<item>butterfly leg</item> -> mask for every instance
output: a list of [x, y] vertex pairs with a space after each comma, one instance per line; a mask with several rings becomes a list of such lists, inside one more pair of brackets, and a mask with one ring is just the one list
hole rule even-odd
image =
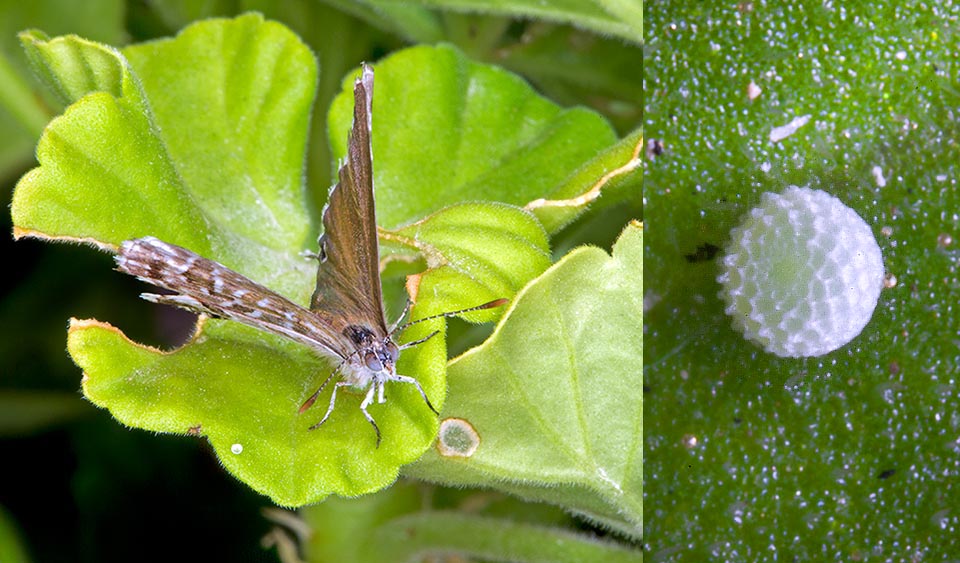
[[317, 390], [303, 403], [299, 409], [299, 413], [303, 413], [312, 406], [330, 380], [334, 378], [341, 370], [346, 360], [344, 360], [339, 363], [334, 371], [328, 376]]
[[317, 253], [313, 252], [309, 250], [302, 250], [299, 254], [300, 257], [306, 260], [319, 260], [321, 256]]
[[380, 389], [379, 391], [382, 395], [383, 382], [378, 384], [375, 380], [361, 404], [360, 409], [368, 421], [373, 427], [376, 433], [377, 437], [376, 447], [379, 447], [381, 440], [381, 433], [377, 425], [371, 415], [368, 413], [367, 408], [373, 400], [375, 395], [378, 391], [378, 385]]
[[312, 426], [308, 429], [313, 430], [321, 426], [329, 417], [334, 409], [337, 390], [341, 387], [349, 385], [346, 381], [339, 381], [334, 384], [333, 392], [332, 392], [328, 410], [321, 420], [317, 423]]
[[438, 417], [440, 413], [435, 409], [425, 393], [419, 382], [415, 378], [397, 374], [390, 377], [391, 380], [411, 384], [415, 386], [428, 406]]

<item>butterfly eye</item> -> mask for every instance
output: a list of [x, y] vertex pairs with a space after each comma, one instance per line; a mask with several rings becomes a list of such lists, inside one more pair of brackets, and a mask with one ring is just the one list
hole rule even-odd
[[399, 354], [399, 348], [391, 341], [387, 341], [385, 345], [386, 352], [389, 356], [390, 360], [394, 363], [398, 360]]
[[367, 368], [375, 372], [383, 371], [384, 367], [383, 364], [378, 358], [374, 352], [370, 352], [364, 355], [364, 360]]

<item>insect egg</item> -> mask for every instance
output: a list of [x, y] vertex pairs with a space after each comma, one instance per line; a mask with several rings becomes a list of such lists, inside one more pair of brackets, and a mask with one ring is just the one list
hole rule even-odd
[[858, 214], [835, 197], [820, 190], [790, 186], [782, 194], [764, 193], [759, 206], [749, 212], [740, 226], [731, 231], [731, 240], [721, 261], [722, 272], [718, 279], [722, 286], [720, 294], [736, 328], [767, 351], [782, 357], [806, 357], [823, 355], [842, 347], [858, 335], [870, 320], [878, 302], [885, 275], [881, 252], [872, 230]]

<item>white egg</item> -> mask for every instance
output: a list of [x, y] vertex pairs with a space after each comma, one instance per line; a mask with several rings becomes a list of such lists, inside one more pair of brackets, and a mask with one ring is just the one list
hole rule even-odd
[[823, 191], [791, 186], [781, 194], [764, 193], [759, 206], [749, 212], [740, 226], [731, 230], [732, 239], [721, 262], [723, 272], [717, 279], [722, 284], [721, 296], [736, 328], [767, 351], [782, 357], [807, 357], [824, 355], [845, 345], [861, 333], [875, 310], [884, 281], [884, 268], [881, 252], [871, 228], [858, 214], [835, 197]]

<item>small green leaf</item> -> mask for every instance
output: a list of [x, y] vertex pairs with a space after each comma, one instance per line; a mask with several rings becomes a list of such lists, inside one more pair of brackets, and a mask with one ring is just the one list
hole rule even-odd
[[434, 314], [488, 302], [498, 298], [512, 296], [530, 280], [542, 273], [550, 264], [548, 240], [542, 227], [530, 213], [507, 205], [491, 203], [474, 203], [448, 207], [418, 222], [398, 230], [392, 239], [415, 247], [423, 255], [430, 270], [418, 277], [419, 285], [418, 292], [429, 296], [430, 308], [421, 314]]
[[[522, 206], [535, 199], [554, 197], [583, 165], [618, 141], [609, 123], [595, 113], [582, 108], [564, 109], [540, 96], [520, 78], [496, 67], [474, 63], [454, 48], [420, 46], [401, 51], [377, 63], [373, 108], [373, 148], [379, 224], [390, 228], [462, 201], [495, 201]], [[344, 90], [333, 102], [329, 116], [332, 152], [340, 159], [346, 152], [346, 135], [352, 116], [352, 73], [344, 82]]]
[[51, 39], [40, 30], [28, 30], [19, 34], [20, 41], [35, 72], [49, 90], [58, 94], [61, 102], [67, 104], [73, 103], [88, 93], [102, 91], [110, 93], [117, 98], [125, 94], [124, 81], [129, 79], [130, 75], [126, 62], [117, 50], [109, 46], [72, 35]]
[[605, 206], [632, 199], [639, 199], [641, 188], [640, 154], [643, 141], [642, 132], [638, 129], [584, 165], [549, 199], [545, 198], [528, 203], [526, 208], [534, 213], [549, 232], [554, 233], [571, 222], [595, 201], [604, 196], [600, 202]]
[[452, 420], [471, 425], [479, 438], [479, 447], [470, 457], [444, 456], [433, 450], [405, 471], [411, 475], [447, 484], [496, 487], [526, 497], [560, 504], [631, 536], [639, 537], [642, 518], [641, 482], [642, 478], [642, 231], [639, 226], [628, 226], [615, 246], [613, 258], [597, 248], [583, 247], [572, 252], [520, 292], [490, 340], [451, 362], [449, 369], [449, 400], [442, 414], [442, 426]]

